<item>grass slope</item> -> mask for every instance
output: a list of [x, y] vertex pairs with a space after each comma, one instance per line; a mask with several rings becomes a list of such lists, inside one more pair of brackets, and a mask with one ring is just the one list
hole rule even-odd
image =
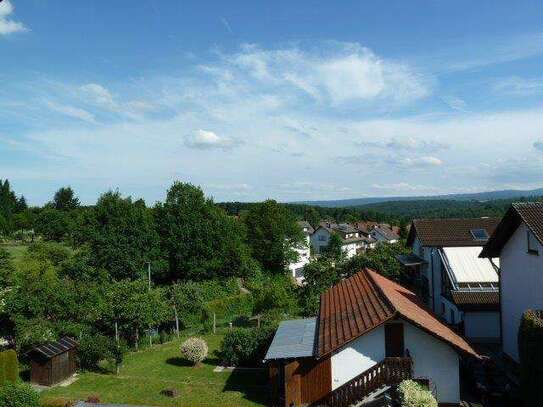
[[[213, 405], [230, 406], [258, 406], [265, 405], [267, 400], [267, 375], [263, 372], [252, 372], [234, 373], [230, 372], [214, 373], [213, 370], [219, 361], [213, 352], [219, 348], [223, 335], [203, 335], [209, 346], [209, 357], [201, 368], [194, 368], [186, 363], [180, 356], [179, 345], [184, 338], [137, 352], [128, 354], [118, 376], [112, 374], [82, 373], [76, 382], [66, 387], [56, 387], [42, 394], [42, 398], [63, 397], [73, 399], [85, 400], [89, 395], [98, 395], [101, 402], [135, 404], [151, 406], [209, 406]], [[180, 393], [180, 397], [175, 400], [159, 394], [164, 388], [176, 388]]]

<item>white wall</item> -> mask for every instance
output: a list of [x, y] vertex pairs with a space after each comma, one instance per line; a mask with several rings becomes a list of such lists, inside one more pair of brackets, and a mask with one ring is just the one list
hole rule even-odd
[[500, 337], [500, 312], [471, 312], [469, 311], [464, 313], [464, 331], [466, 337], [476, 342], [498, 342]]
[[[323, 247], [327, 247], [330, 236], [330, 234], [326, 229], [322, 228], [318, 228], [311, 236], [311, 244], [313, 247], [316, 254], [321, 253]], [[320, 240], [321, 238], [325, 240]]]
[[539, 256], [527, 254], [527, 228], [522, 223], [503, 248], [501, 253], [500, 260], [501, 295], [503, 348], [504, 352], [516, 361], [519, 362], [517, 339], [518, 329], [523, 312], [529, 309], [543, 309], [543, 247], [538, 244]]
[[413, 371], [414, 377], [427, 377], [431, 379], [432, 386], [436, 391], [438, 402], [443, 403], [460, 403], [459, 357], [455, 350], [447, 344], [412, 325], [406, 322], [404, 325], [404, 336], [405, 346], [409, 351], [413, 359]]
[[380, 326], [350, 343], [337, 352], [333, 354], [331, 359], [332, 381], [332, 390], [333, 390], [380, 362], [385, 358], [385, 345], [384, 326]]
[[[438, 401], [442, 403], [459, 403], [460, 399], [459, 374], [459, 358], [456, 352], [447, 344], [403, 320], [404, 328], [404, 338], [405, 348], [409, 350], [414, 362], [414, 377], [424, 377], [430, 379], [437, 392]], [[380, 326], [369, 333], [357, 339], [333, 354], [331, 359], [332, 379], [332, 389], [335, 389], [368, 369], [383, 360], [385, 356], [385, 345], [384, 326]]]
[[[310, 259], [310, 248], [309, 250], [310, 242], [310, 236], [306, 234], [305, 239], [305, 244], [306, 246], [298, 248], [294, 248], [298, 255], [298, 260], [295, 262], [289, 264], [288, 268], [295, 279], [296, 277], [296, 271], [302, 269], [305, 265], [309, 263]], [[296, 279], [300, 282], [303, 282], [303, 277], [299, 277]]]
[[357, 253], [356, 254], [357, 248], [360, 246], [356, 243], [348, 243], [350, 244], [346, 244], [342, 245], [342, 250], [345, 254], [347, 258], [350, 258], [356, 255]]

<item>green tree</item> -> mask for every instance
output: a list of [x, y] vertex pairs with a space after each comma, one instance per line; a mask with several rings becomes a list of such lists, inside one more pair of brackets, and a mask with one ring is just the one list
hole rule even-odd
[[324, 256], [337, 262], [342, 262], [345, 258], [345, 254], [342, 248], [343, 243], [340, 237], [336, 233], [332, 233], [330, 237], [329, 242], [324, 251]]
[[264, 270], [274, 273], [283, 273], [288, 265], [297, 259], [297, 254], [294, 248], [304, 243], [304, 236], [293, 215], [285, 206], [279, 204], [273, 200], [267, 200], [263, 202], [253, 205], [244, 217], [244, 221], [247, 227], [247, 238], [254, 257], [261, 265]]
[[0, 293], [2, 289], [10, 285], [12, 281], [14, 270], [13, 262], [12, 261], [12, 257], [8, 251], [1, 247], [0, 248]]
[[239, 276], [246, 276], [252, 273], [256, 266], [250, 257], [249, 250], [244, 241], [244, 231], [241, 224], [233, 218], [228, 216], [209, 199], [206, 199], [201, 189], [190, 184], [175, 182], [169, 190], [165, 202], [156, 205], [155, 214], [163, 252], [168, 259], [170, 280], [202, 280], [216, 277]]
[[76, 242], [87, 244], [92, 254], [92, 264], [95, 268], [108, 270], [112, 278], [119, 280], [127, 278], [136, 279], [142, 276], [147, 262], [153, 262], [153, 270], [159, 268], [157, 261], [159, 257], [159, 238], [156, 231], [151, 210], [147, 208], [140, 202], [133, 202], [131, 198], [122, 198], [118, 192], [108, 192], [101, 196], [93, 210], [85, 212], [81, 227], [76, 236]]
[[16, 384], [19, 374], [19, 370], [17, 354], [14, 349], [10, 349], [3, 352], [4, 365], [5, 373], [4, 380], [11, 383]]
[[70, 216], [64, 212], [50, 208], [45, 208], [37, 216], [35, 224], [36, 232], [45, 239], [60, 242], [69, 236], [72, 230], [72, 225]]
[[314, 316], [318, 314], [320, 303], [320, 297], [322, 293], [337, 283], [340, 279], [338, 269], [330, 258], [326, 257], [322, 257], [311, 262], [304, 266], [304, 284], [300, 289], [300, 299], [301, 305], [304, 315], [309, 316]]
[[402, 274], [402, 267], [396, 257], [397, 255], [409, 253], [409, 249], [407, 249], [402, 241], [393, 244], [383, 243], [378, 243], [375, 249], [369, 250], [363, 254], [355, 256], [345, 261], [341, 266], [341, 276], [350, 276], [365, 268], [370, 268], [377, 271], [386, 277], [399, 281]]
[[80, 200], [76, 197], [74, 192], [71, 187], [63, 187], [58, 190], [55, 194], [53, 200], [51, 204], [55, 209], [65, 211], [69, 211], [78, 208], [80, 205]]

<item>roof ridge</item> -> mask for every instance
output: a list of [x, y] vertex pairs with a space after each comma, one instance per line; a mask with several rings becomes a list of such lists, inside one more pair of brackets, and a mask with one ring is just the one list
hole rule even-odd
[[372, 285], [376, 291], [378, 291], [381, 295], [381, 299], [385, 298], [384, 299], [386, 303], [389, 307], [393, 313], [399, 313], [399, 310], [397, 308], [388, 297], [384, 290], [382, 288], [375, 280], [371, 273], [367, 272], [370, 271], [380, 275], [377, 271], [368, 267], [365, 267], [362, 271], [368, 276], [368, 280], [371, 281]]

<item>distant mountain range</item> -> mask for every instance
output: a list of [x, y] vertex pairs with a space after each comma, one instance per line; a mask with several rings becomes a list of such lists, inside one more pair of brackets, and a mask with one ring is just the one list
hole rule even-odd
[[474, 193], [466, 193], [424, 196], [369, 197], [365, 198], [358, 198], [334, 200], [292, 202], [323, 207], [359, 207], [379, 203], [395, 201], [418, 201], [441, 200], [468, 201], [476, 201], [481, 202], [493, 200], [537, 197], [543, 196], [543, 188], [529, 190], [503, 190]]

